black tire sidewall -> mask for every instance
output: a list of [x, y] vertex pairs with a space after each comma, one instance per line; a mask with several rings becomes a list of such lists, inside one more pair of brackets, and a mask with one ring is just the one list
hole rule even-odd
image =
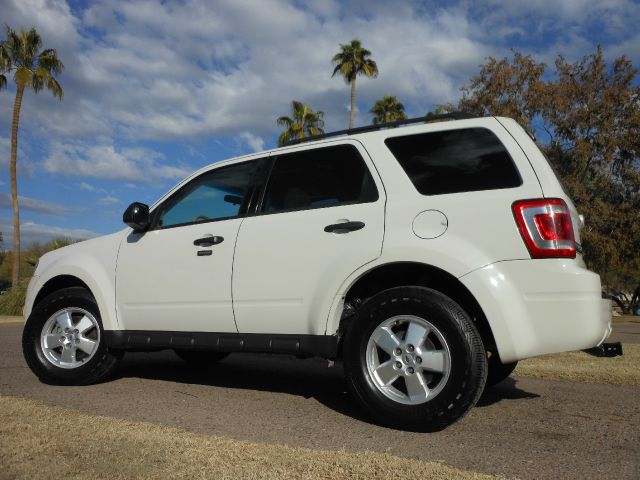
[[518, 362], [502, 363], [498, 355], [494, 353], [488, 360], [488, 374], [485, 388], [495, 386], [510, 376], [517, 366]]
[[[463, 415], [471, 407], [464, 404], [474, 404], [479, 396], [477, 389], [483, 387], [486, 376], [486, 362], [480, 366], [478, 347], [479, 335], [472, 322], [460, 307], [449, 298], [433, 290], [420, 287], [399, 287], [382, 292], [366, 302], [346, 335], [344, 353], [345, 369], [353, 390], [372, 415], [382, 423], [396, 425], [418, 424], [445, 425]], [[446, 384], [436, 397], [422, 404], [406, 405], [393, 401], [382, 393], [374, 384], [368, 372], [366, 361], [366, 350], [369, 339], [376, 327], [386, 320], [397, 315], [411, 315], [427, 320], [441, 332], [447, 342], [451, 356], [451, 369]]]
[[[28, 365], [41, 381], [52, 384], [89, 384], [99, 381], [106, 362], [111, 361], [113, 356], [106, 345], [103, 327], [98, 307], [92, 295], [85, 289], [78, 287], [72, 287], [55, 292], [47, 297], [36, 306], [27, 320], [23, 333], [22, 345], [24, 355]], [[98, 349], [92, 358], [83, 365], [72, 369], [66, 369], [55, 366], [46, 358], [42, 350], [40, 338], [45, 323], [56, 312], [69, 307], [81, 308], [91, 313], [97, 321], [100, 332], [100, 338]]]

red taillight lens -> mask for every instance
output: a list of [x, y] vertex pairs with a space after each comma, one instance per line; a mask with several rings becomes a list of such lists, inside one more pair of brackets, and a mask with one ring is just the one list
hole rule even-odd
[[567, 205], [564, 200], [555, 198], [549, 199], [538, 199], [518, 201], [511, 206], [518, 227], [532, 258], [576, 258], [576, 246], [570, 213]]

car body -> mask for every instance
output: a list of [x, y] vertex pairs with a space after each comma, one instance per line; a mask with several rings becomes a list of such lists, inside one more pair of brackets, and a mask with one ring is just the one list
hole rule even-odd
[[[151, 206], [143, 228], [130, 228], [63, 248], [42, 256], [29, 286], [23, 315], [28, 319], [39, 302], [62, 288], [82, 287], [94, 297], [107, 346], [116, 350], [149, 350], [167, 348], [201, 351], [259, 351], [339, 358], [350, 325], [369, 298], [393, 288], [416, 286], [436, 291], [460, 306], [477, 328], [484, 349], [505, 364], [542, 354], [590, 348], [602, 343], [610, 333], [610, 307], [601, 297], [600, 277], [586, 268], [580, 250], [581, 217], [533, 139], [513, 120], [500, 117], [479, 117], [372, 130], [301, 143], [209, 165], [182, 181]], [[527, 242], [525, 223], [518, 225], [517, 204], [531, 199], [552, 210], [547, 199], [553, 199], [572, 227], [569, 254], [554, 258], [535, 258]], [[219, 218], [198, 214], [197, 204], [208, 195], [221, 203]], [[425, 175], [420, 170], [424, 158], [412, 151], [420, 141], [429, 152], [433, 174]], [[472, 166], [464, 156], [472, 149], [481, 163]], [[444, 164], [454, 157], [458, 171]], [[136, 212], [147, 207], [137, 203]]]

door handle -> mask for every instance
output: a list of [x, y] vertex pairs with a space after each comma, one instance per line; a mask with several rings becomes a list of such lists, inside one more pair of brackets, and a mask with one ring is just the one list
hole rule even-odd
[[224, 238], [220, 236], [206, 235], [204, 237], [196, 239], [193, 243], [196, 246], [207, 247], [219, 244], [223, 242]]
[[365, 223], [360, 221], [350, 221], [346, 222], [327, 225], [324, 229], [325, 232], [341, 234], [362, 229], [365, 225]]

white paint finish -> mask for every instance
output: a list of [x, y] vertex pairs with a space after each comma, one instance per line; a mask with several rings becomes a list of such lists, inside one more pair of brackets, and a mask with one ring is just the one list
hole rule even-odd
[[443, 213], [437, 210], [427, 210], [418, 214], [413, 221], [412, 228], [415, 235], [420, 238], [425, 239], [431, 239], [436, 238], [444, 234], [448, 226], [448, 219]]
[[[492, 118], [475, 119], [437, 123], [362, 134], [362, 140], [374, 161], [387, 190], [387, 204], [385, 246], [382, 257], [387, 257], [387, 249], [409, 248], [415, 245], [419, 248], [430, 250], [415, 260], [430, 263], [432, 258], [442, 268], [455, 276], [460, 276], [472, 270], [496, 261], [529, 258], [529, 254], [519, 234], [511, 209], [511, 204], [516, 200], [541, 197], [542, 190], [533, 170], [522, 150], [501, 124]], [[458, 193], [428, 196], [422, 195], [417, 191], [404, 171], [384, 143], [385, 139], [393, 136], [471, 127], [482, 127], [491, 130], [507, 148], [522, 177], [523, 184], [516, 188]], [[446, 241], [436, 245], [430, 241], [428, 245], [412, 233], [412, 223], [416, 215], [425, 210], [439, 210], [448, 218], [448, 230], [440, 238]], [[443, 264], [436, 259], [442, 255], [455, 258], [454, 265]], [[453, 238], [457, 239], [451, 244], [447, 243]]]
[[499, 117], [497, 119], [513, 137], [524, 152], [532, 165], [535, 165], [535, 172], [542, 188], [545, 197], [549, 197], [562, 198], [566, 202], [570, 209], [576, 242], [580, 243], [580, 231], [584, 223], [572, 200], [565, 191], [547, 160], [535, 143], [522, 127], [514, 120], [509, 118]]
[[38, 281], [30, 283], [24, 310], [25, 319], [30, 315], [37, 292], [50, 280], [61, 275], [68, 275], [75, 276], [87, 285], [95, 297], [100, 313], [102, 322], [105, 329], [119, 329], [115, 308], [115, 268], [120, 240], [127, 234], [125, 230], [113, 234], [84, 241], [50, 252], [41, 257], [35, 275]]
[[[344, 278], [363, 265], [376, 259], [381, 253], [384, 231], [385, 190], [367, 153], [358, 142], [343, 140], [335, 143], [349, 143], [358, 149], [369, 169], [380, 196], [376, 202], [279, 213], [246, 218], [240, 229], [234, 264], [233, 292], [235, 316], [239, 331], [245, 333], [281, 333], [324, 334], [329, 310], [335, 294]], [[345, 233], [328, 233], [323, 230], [328, 225], [346, 221], [364, 221], [364, 229]], [[306, 145], [297, 150], [311, 149]]]
[[[233, 280], [234, 310], [239, 331], [245, 333], [281, 333], [324, 334], [328, 311], [334, 294], [343, 279], [356, 269], [379, 256], [382, 245], [384, 226], [384, 202], [383, 197], [374, 203], [340, 206], [246, 218], [241, 227], [237, 245]], [[341, 219], [365, 222], [364, 229], [341, 234], [324, 232], [324, 226], [336, 223]]]
[[610, 331], [610, 309], [606, 313], [602, 307], [600, 280], [598, 275], [579, 266], [574, 260], [556, 259], [540, 259], [536, 260], [511, 261], [496, 263], [470, 273], [460, 279], [478, 301], [488, 320], [495, 338], [502, 361], [509, 362], [544, 354], [583, 349], [595, 346], [604, 340]]
[[[140, 330], [190, 331], [211, 332], [237, 332], [233, 315], [231, 292], [231, 276], [234, 247], [241, 219], [230, 219], [152, 231], [141, 234], [132, 233], [123, 239], [118, 259], [116, 296], [118, 316], [122, 329]], [[225, 239], [222, 243], [208, 247], [195, 246], [192, 241], [209, 235], [220, 236]], [[212, 250], [211, 256], [197, 256], [197, 251]]]
[[[377, 266], [397, 262], [415, 262], [435, 266], [460, 279], [477, 299], [490, 322], [502, 359], [508, 361], [546, 353], [592, 347], [609, 333], [607, 310], [600, 298], [599, 276], [585, 270], [580, 256], [575, 260], [563, 259], [531, 260], [511, 213], [512, 201], [543, 196], [563, 198], [572, 210], [575, 227], [580, 218], [539, 149], [516, 123], [507, 119], [481, 118], [384, 130], [274, 150], [281, 153], [344, 143], [355, 145], [363, 153], [381, 196], [376, 203], [276, 214], [148, 232], [136, 243], [126, 243], [130, 230], [64, 248], [43, 257], [27, 293], [24, 316], [29, 316], [36, 293], [48, 280], [58, 275], [74, 275], [87, 284], [96, 298], [105, 328], [201, 331], [236, 331], [230, 297], [233, 285], [235, 316], [241, 332], [331, 334], [337, 330], [346, 291], [364, 274]], [[469, 127], [483, 127], [492, 130], [508, 149], [524, 182], [519, 188], [429, 196], [420, 195], [384, 143], [386, 137]], [[197, 257], [193, 240], [207, 234], [225, 236], [224, 243], [214, 246], [212, 257]], [[323, 232], [324, 226], [346, 219], [366, 222], [365, 229], [341, 235]], [[198, 171], [164, 195], [158, 203], [205, 170], [269, 155], [265, 153], [225, 161]], [[440, 211], [449, 223], [444, 235], [434, 236], [435, 214], [420, 214], [427, 211]], [[116, 256], [122, 240], [118, 269], [118, 322], [116, 318]], [[233, 246], [239, 231], [232, 283]]]

